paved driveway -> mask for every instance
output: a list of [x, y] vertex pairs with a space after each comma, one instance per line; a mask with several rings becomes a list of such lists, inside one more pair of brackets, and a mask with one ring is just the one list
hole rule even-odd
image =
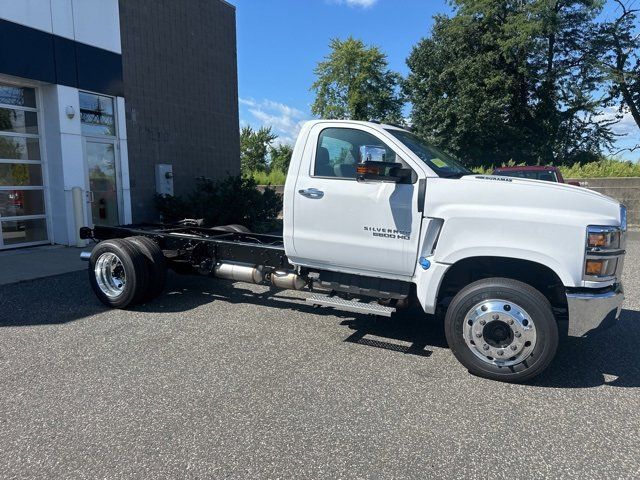
[[129, 312], [105, 310], [90, 292], [84, 271], [0, 288], [0, 478], [87, 478], [162, 477], [223, 478], [638, 478], [640, 474], [640, 245], [632, 241], [626, 267], [627, 304], [619, 325], [593, 338], [566, 340], [551, 368], [531, 385], [507, 385], [470, 376], [445, 347], [442, 329], [421, 317], [393, 321], [312, 309], [300, 303], [303, 295], [284, 293], [269, 299], [266, 288], [241, 286], [235, 289], [220, 281], [172, 276], [167, 294], [151, 304]]

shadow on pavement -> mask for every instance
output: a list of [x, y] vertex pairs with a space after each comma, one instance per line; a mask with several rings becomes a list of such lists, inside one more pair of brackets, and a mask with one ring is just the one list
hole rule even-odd
[[[315, 308], [304, 303], [304, 297], [280, 291], [275, 297], [273, 290], [261, 293], [222, 281], [205, 278], [171, 275], [165, 294], [150, 303], [136, 307], [133, 311], [155, 313], [187, 312], [207, 303], [219, 301], [241, 304], [252, 304], [270, 308], [290, 309], [316, 315], [331, 316], [342, 319], [341, 325], [348, 327], [351, 332], [344, 341], [360, 345], [425, 357], [432, 355], [429, 347], [447, 348], [442, 322], [417, 310], [409, 310], [392, 319], [348, 313], [326, 308]], [[620, 387], [640, 387], [640, 355], [637, 350], [640, 343], [640, 311], [623, 310], [620, 321], [612, 328], [585, 338], [565, 338], [561, 343], [556, 357], [546, 372], [530, 382], [530, 386], [558, 388], [586, 388], [604, 385]], [[84, 272], [75, 272], [54, 277], [0, 287], [0, 328], [60, 324], [78, 320], [110, 311], [95, 298]]]
[[560, 343], [556, 357], [548, 369], [541, 375], [531, 381], [529, 385], [558, 388], [586, 388], [604, 385], [635, 388], [640, 387], [640, 354], [638, 348], [640, 340], [640, 312], [624, 309], [616, 325], [608, 329], [583, 338], [567, 337]]

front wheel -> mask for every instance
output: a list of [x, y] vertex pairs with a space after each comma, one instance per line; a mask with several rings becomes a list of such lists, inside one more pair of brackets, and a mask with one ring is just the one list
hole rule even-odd
[[472, 283], [458, 293], [449, 306], [445, 320], [445, 332], [448, 343], [455, 356], [472, 374], [491, 379], [508, 382], [521, 382], [532, 378], [546, 369], [556, 353], [558, 342], [558, 328], [549, 301], [539, 291], [527, 284], [507, 278], [489, 278]]

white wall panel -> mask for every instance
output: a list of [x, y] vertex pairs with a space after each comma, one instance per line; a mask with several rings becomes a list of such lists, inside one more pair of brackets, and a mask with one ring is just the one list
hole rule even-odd
[[[64, 133], [77, 135], [81, 135], [81, 121], [80, 116], [79, 93], [78, 89], [61, 85], [57, 87], [58, 100], [60, 105], [57, 113], [59, 118], [58, 122], [60, 126], [60, 133]], [[72, 107], [75, 113], [73, 118], [68, 118], [66, 111], [67, 107]]]
[[73, 7], [72, 0], [50, 0], [51, 4], [51, 21], [53, 32], [53, 34], [73, 40], [74, 36]]
[[16, 23], [51, 33], [52, 32], [51, 11], [51, 7], [50, 0], [0, 0], [0, 18]]
[[117, 53], [121, 53], [120, 30], [118, 0], [73, 0], [73, 8], [75, 32], [75, 37], [76, 41], [102, 48]]

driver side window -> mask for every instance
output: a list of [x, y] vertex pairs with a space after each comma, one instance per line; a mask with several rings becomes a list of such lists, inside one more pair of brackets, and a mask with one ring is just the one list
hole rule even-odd
[[361, 147], [378, 147], [386, 150], [385, 162], [398, 162], [395, 152], [373, 135], [359, 130], [346, 128], [327, 128], [320, 133], [314, 165], [314, 177], [329, 177], [347, 179], [356, 179], [356, 165], [362, 161], [360, 157]]

